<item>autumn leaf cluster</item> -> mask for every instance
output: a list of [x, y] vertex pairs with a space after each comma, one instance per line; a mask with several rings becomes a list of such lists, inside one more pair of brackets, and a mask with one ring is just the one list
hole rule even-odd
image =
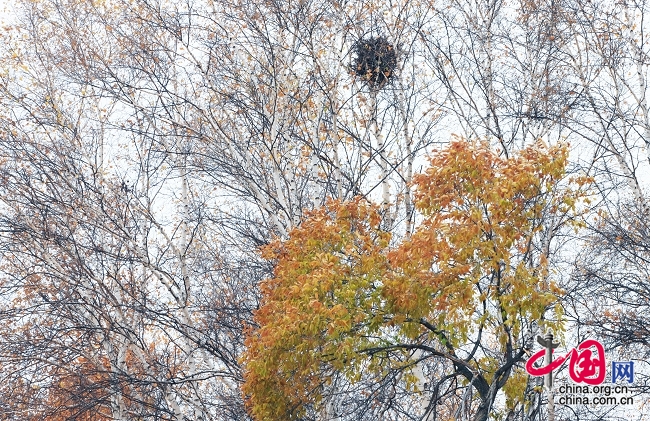
[[[352, 383], [360, 377], [360, 371], [385, 371], [389, 360], [375, 358], [383, 352], [413, 349], [414, 344], [432, 344], [430, 349], [445, 349], [448, 354], [465, 343], [470, 333], [485, 329], [506, 349], [520, 334], [522, 321], [540, 320], [561, 292], [549, 277], [547, 257], [538, 247], [545, 231], [544, 222], [554, 217], [578, 223], [567, 216], [578, 214], [577, 204], [585, 195], [586, 176], [564, 181], [568, 152], [567, 145], [548, 147], [539, 142], [511, 158], [500, 156], [483, 143], [456, 141], [431, 157], [429, 170], [415, 177], [416, 207], [423, 219], [413, 234], [392, 246], [390, 233], [381, 230], [381, 210], [361, 199], [329, 202], [326, 207], [313, 211], [286, 241], [278, 240], [263, 249], [264, 256], [276, 262], [274, 276], [262, 284], [263, 301], [255, 316], [256, 328], [249, 329], [245, 356], [246, 380], [243, 389], [253, 415], [260, 420], [299, 419], [307, 403], [318, 403], [334, 372], [343, 372]], [[479, 362], [476, 369], [488, 371]]]

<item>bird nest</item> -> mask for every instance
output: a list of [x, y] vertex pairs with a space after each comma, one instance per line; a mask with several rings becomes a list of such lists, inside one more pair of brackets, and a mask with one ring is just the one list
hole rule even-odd
[[354, 55], [352, 63], [350, 67], [353, 74], [364, 82], [372, 89], [381, 89], [393, 80], [397, 71], [398, 61], [398, 49], [383, 36], [371, 37], [358, 40], [354, 45], [352, 51]]

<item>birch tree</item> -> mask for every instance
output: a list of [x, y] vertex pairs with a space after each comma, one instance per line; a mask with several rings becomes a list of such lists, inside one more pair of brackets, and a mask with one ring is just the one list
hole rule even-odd
[[220, 3], [66, 2], [21, 3], [17, 24], [6, 31], [2, 57], [3, 255], [3, 373], [8, 387], [3, 389], [4, 414], [15, 418], [196, 419], [245, 418], [238, 392], [241, 375], [237, 360], [242, 344], [242, 326], [257, 303], [255, 285], [269, 270], [256, 254], [256, 247], [268, 241], [271, 234], [283, 236], [300, 221], [303, 211], [329, 197], [347, 197], [358, 193], [396, 198], [385, 219], [396, 226], [411, 218], [404, 206], [412, 207], [408, 184], [414, 160], [433, 141], [429, 131], [436, 118], [416, 127], [412, 122], [436, 110], [422, 111], [417, 102], [426, 102], [426, 86], [406, 77], [397, 80], [408, 89], [370, 93], [349, 75], [352, 45], [366, 36], [366, 24], [375, 31], [386, 31], [395, 48], [400, 47], [399, 68], [414, 66], [405, 29], [428, 17], [405, 3], [400, 16], [392, 16], [388, 7], [337, 6], [332, 10], [315, 3], [277, 7], [270, 4], [232, 4], [224, 11]]

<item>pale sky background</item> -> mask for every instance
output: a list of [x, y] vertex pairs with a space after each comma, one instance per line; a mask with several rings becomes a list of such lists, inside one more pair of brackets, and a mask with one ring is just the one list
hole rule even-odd
[[0, 26], [6, 25], [10, 21], [11, 15], [14, 9], [15, 5], [15, 0], [0, 0]]

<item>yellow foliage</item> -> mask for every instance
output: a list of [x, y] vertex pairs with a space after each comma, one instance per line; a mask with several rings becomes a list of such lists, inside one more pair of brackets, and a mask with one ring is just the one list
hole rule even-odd
[[[425, 334], [445, 348], [454, 349], [466, 342], [470, 333], [480, 328], [487, 330], [504, 351], [512, 339], [519, 336], [521, 320], [540, 320], [561, 292], [549, 278], [547, 256], [532, 247], [546, 232], [543, 223], [549, 216], [572, 213], [585, 194], [586, 179], [576, 178], [562, 187], [568, 153], [566, 145], [548, 147], [540, 142], [509, 158], [499, 156], [482, 143], [456, 141], [432, 156], [428, 171], [415, 177], [415, 206], [424, 219], [412, 235], [390, 249], [390, 233], [382, 231], [380, 209], [359, 198], [347, 202], [329, 201], [324, 208], [312, 211], [285, 241], [278, 240], [263, 249], [263, 256], [276, 262], [274, 276], [261, 284], [262, 303], [254, 318], [259, 328], [249, 330], [246, 342], [244, 393], [253, 416], [260, 420], [289, 420], [301, 417], [304, 402], [319, 404], [317, 399], [335, 369], [354, 381], [361, 377], [360, 366], [381, 371], [401, 367], [387, 358], [384, 367], [371, 362], [371, 356], [387, 346], [407, 353], [407, 345]], [[507, 399], [512, 403], [520, 398], [526, 380], [516, 371], [505, 385]], [[490, 383], [500, 361], [485, 357], [476, 363], [478, 372]], [[413, 383], [407, 372], [404, 378], [407, 384]], [[499, 311], [484, 311], [489, 307]]]

